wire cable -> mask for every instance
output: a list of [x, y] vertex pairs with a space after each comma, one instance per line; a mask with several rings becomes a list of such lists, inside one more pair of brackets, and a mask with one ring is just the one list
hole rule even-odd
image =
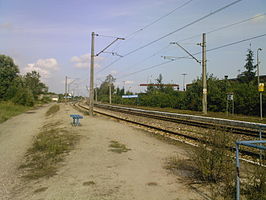
[[[139, 29], [131, 33], [126, 36], [125, 37], [126, 41], [122, 44], [124, 44], [129, 40], [131, 39], [140, 32], [151, 26], [164, 18], [170, 15], [176, 11], [184, 7], [193, 1], [194, 0], [189, 0], [187, 1], [181, 5], [172, 10], [166, 14], [156, 19], [150, 23]], [[116, 49], [120, 47], [118, 43], [118, 46], [114, 48], [116, 48]]]
[[[208, 52], [216, 50], [230, 46], [238, 44], [244, 42], [248, 41], [262, 37], [266, 36], [266, 32], [265, 34], [260, 35], [248, 38], [238, 41], [227, 44], [222, 45], [214, 48], [208, 49], [205, 51]], [[122, 77], [122, 76], [117, 79], [119, 79], [123, 78], [136, 74], [150, 69], [164, 65], [168, 63], [176, 61], [177, 59], [181, 59], [186, 58], [188, 57], [180, 57], [174, 60], [171, 60], [167, 62], [162, 63], [145, 68], [141, 70], [136, 71], [125, 75]], [[202, 53], [200, 52], [198, 52], [191, 55], [197, 55]]]
[[130, 39], [131, 39], [133, 35], [137, 34], [138, 32], [142, 31], [147, 28], [151, 26], [164, 18], [170, 15], [179, 9], [183, 8], [185, 6], [193, 1], [194, 0], [190, 0], [181, 5], [177, 7], [168, 13], [162, 16], [150, 23], [146, 25], [142, 28], [130, 34], [125, 38]]
[[[210, 31], [206, 32], [206, 34], [208, 34], [219, 31], [225, 29], [241, 24], [255, 19], [266, 15], [266, 13], [262, 13], [264, 14], [257, 15], [253, 17], [240, 21], [227, 25], [219, 27]], [[177, 41], [180, 42], [188, 40], [195, 38], [199, 36], [201, 36], [201, 34], [198, 34], [194, 35], [190, 37]]]
[[[233, 2], [224, 6], [208, 14], [204, 15], [204, 16], [189, 23], [169, 33], [162, 36], [157, 39], [150, 42], [129, 52], [124, 55], [123, 54], [123, 59], [124, 58], [146, 47], [151, 45], [152, 44], [157, 42], [173, 34], [186, 28], [203, 20], [217, 13], [242, 1], [243, 0], [237, 0]], [[117, 59], [108, 65], [98, 72], [100, 72], [106, 69], [115, 63], [119, 61], [122, 57]]]
[[158, 64], [145, 68], [131, 73], [127, 74], [122, 77], [122, 76], [118, 78], [117, 79], [117, 80], [120, 79], [133, 75], [147, 70], [161, 66], [167, 64], [171, 62], [173, 62], [173, 60], [169, 60], [171, 61], [168, 61]]

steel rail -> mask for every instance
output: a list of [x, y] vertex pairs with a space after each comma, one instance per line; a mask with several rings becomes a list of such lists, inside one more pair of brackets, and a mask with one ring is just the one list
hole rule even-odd
[[[105, 104], [96, 104], [95, 106], [97, 107], [115, 111], [130, 114], [157, 119], [165, 121], [169, 121], [174, 123], [178, 123], [205, 128], [213, 129], [214, 128], [220, 128], [226, 130], [224, 131], [229, 131], [235, 134], [244, 135], [254, 137], [259, 137], [259, 130], [254, 130], [254, 127], [258, 127], [256, 128], [262, 127], [262, 128], [261, 132], [263, 130], [264, 126], [264, 124], [245, 122], [233, 120], [228, 120], [223, 119], [206, 117], [189, 115], [183, 114], [179, 114], [166, 112], [154, 111], [139, 109], [124, 107], [107, 105]], [[233, 122], [239, 125], [240, 124], [243, 126], [239, 127], [232, 126], [232, 122]], [[266, 133], [262, 132], [262, 138], [266, 138]], [[223, 123], [216, 123], [220, 121], [221, 119]], [[205, 122], [203, 120], [205, 119], [209, 119]], [[215, 122], [210, 122], [210, 119], [214, 121]], [[230, 124], [226, 124], [227, 120], [228, 122]], [[184, 116], [184, 118], [183, 119], [180, 117]], [[195, 120], [198, 119], [199, 121]]]
[[[151, 129], [159, 131], [170, 134], [171, 135], [175, 135], [181, 137], [185, 139], [189, 139], [193, 141], [197, 141], [201, 142], [206, 143], [204, 140], [197, 137], [192, 136], [182, 133], [165, 129], [154, 126], [149, 125], [144, 123], [138, 122], [128, 119], [127, 119], [103, 112], [95, 110], [94, 112], [101, 115], [123, 121], [136, 125]], [[254, 152], [252, 152], [245, 150], [242, 149], [241, 152], [244, 155], [259, 158], [259, 154]], [[85, 106], [78, 104], [74, 104], [75, 107], [81, 110], [89, 110], [89, 108]], [[235, 147], [227, 147], [229, 151], [231, 151], [235, 150]], [[252, 163], [253, 162], [246, 159], [244, 159], [248, 162]], [[191, 143], [187, 142], [184, 143], [186, 143], [190, 145], [192, 145]], [[185, 140], [178, 140], [181, 142], [185, 142], [183, 141]], [[193, 145], [196, 146], [198, 145]]]

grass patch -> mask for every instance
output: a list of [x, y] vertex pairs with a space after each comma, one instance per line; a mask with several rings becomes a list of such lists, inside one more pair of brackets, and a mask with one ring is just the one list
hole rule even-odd
[[2, 101], [4, 102], [0, 102], [0, 123], [1, 123], [7, 120], [12, 117], [22, 113], [30, 109], [31, 107], [24, 106], [15, 104], [11, 102], [6, 102]]
[[88, 182], [83, 182], [83, 186], [86, 186], [95, 185], [95, 182], [93, 181], [86, 181]]
[[24, 169], [25, 173], [24, 178], [31, 179], [37, 179], [43, 177], [50, 177], [56, 174], [58, 163], [63, 160], [64, 156], [71, 150], [75, 147], [74, 146], [78, 140], [79, 136], [78, 135], [67, 130], [61, 128], [57, 128], [56, 123], [51, 123], [45, 125], [35, 139], [33, 145], [27, 152], [26, 156], [25, 161], [19, 168]]
[[48, 188], [49, 187], [43, 187], [41, 188], [37, 189], [33, 192], [35, 193], [38, 193], [46, 191]]
[[149, 186], [157, 186], [159, 184], [155, 182], [150, 182], [146, 184]]
[[126, 152], [132, 149], [128, 149], [125, 145], [120, 143], [117, 141], [111, 141], [109, 147], [111, 148], [110, 151], [117, 153], [121, 153]]
[[60, 106], [58, 105], [53, 105], [53, 107], [52, 105], [46, 113], [46, 116], [49, 116], [59, 111], [60, 110]]

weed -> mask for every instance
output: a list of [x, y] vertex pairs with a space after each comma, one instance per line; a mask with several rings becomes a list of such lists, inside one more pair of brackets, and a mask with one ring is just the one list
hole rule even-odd
[[244, 193], [248, 200], [266, 200], [266, 168], [264, 167], [266, 164], [265, 155], [266, 155], [264, 151], [264, 156], [262, 157], [263, 159], [259, 161], [261, 165], [255, 165], [248, 168], [246, 174], [246, 178], [245, 176], [246, 181], [242, 181], [241, 186], [242, 184], [243, 191], [240, 192]]
[[83, 186], [95, 185], [95, 182], [93, 181], [86, 181], [88, 182], [83, 182]]
[[121, 153], [126, 152], [132, 149], [128, 149], [124, 144], [121, 144], [117, 141], [111, 141], [109, 147], [111, 147], [110, 151], [117, 153]]
[[155, 182], [148, 182], [147, 185], [150, 186], [157, 186], [159, 184]]
[[49, 116], [59, 111], [60, 110], [60, 106], [58, 105], [54, 105], [50, 107], [46, 113], [46, 116]]
[[189, 159], [180, 159], [177, 157], [171, 157], [167, 160], [165, 168], [174, 172], [177, 172], [195, 182], [207, 183], [209, 186], [211, 199], [223, 198], [224, 199], [230, 199], [234, 196], [235, 192], [235, 175], [234, 158], [227, 155], [230, 153], [227, 146], [232, 146], [233, 139], [232, 139], [231, 135], [221, 130], [216, 130], [205, 134], [202, 139], [203, 139], [204, 143], [198, 144], [200, 145], [189, 153]]
[[1, 123], [7, 120], [12, 117], [22, 113], [30, 109], [30, 107], [19, 105], [9, 102], [0, 102], [0, 123]]
[[48, 188], [49, 187], [43, 187], [41, 188], [37, 189], [33, 192], [35, 193], [38, 193], [46, 191]]
[[195, 176], [194, 174], [197, 170], [195, 166], [193, 164], [192, 160], [188, 159], [181, 159], [177, 156], [173, 156], [168, 158], [167, 157], [166, 162], [164, 168], [168, 170], [169, 170], [175, 174], [181, 175], [181, 176], [190, 178]]
[[[67, 130], [58, 128], [51, 123], [44, 126], [42, 130], [36, 137], [34, 141], [33, 145], [27, 152], [25, 161], [19, 168], [25, 169], [26, 173], [24, 177], [28, 179], [37, 179], [41, 177], [50, 177], [56, 174], [57, 167], [57, 163], [63, 160], [64, 155], [74, 148], [75, 143], [78, 141], [79, 136]], [[53, 123], [56, 124], [58, 123]]]

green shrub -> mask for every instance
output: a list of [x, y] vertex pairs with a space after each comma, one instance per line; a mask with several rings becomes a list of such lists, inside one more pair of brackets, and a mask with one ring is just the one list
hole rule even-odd
[[233, 197], [235, 193], [235, 175], [234, 158], [229, 155], [228, 147], [232, 146], [233, 140], [231, 134], [221, 130], [216, 130], [205, 134], [202, 139], [206, 142], [200, 144], [199, 147], [194, 150], [191, 155], [191, 159], [194, 163], [197, 170], [196, 176], [195, 178], [208, 183], [212, 186], [212, 198], [214, 199], [219, 196], [221, 196], [225, 199], [229, 199]]
[[19, 92], [17, 92], [15, 96], [12, 99], [12, 100], [14, 103], [26, 106], [33, 106], [34, 104], [34, 98], [32, 93], [30, 89], [26, 88], [21, 88]]
[[11, 102], [6, 102], [2, 101], [1, 103], [0, 101], [0, 123], [7, 120], [13, 116], [17, 115], [28, 110], [30, 108], [25, 106], [19, 105], [17, 105]]

